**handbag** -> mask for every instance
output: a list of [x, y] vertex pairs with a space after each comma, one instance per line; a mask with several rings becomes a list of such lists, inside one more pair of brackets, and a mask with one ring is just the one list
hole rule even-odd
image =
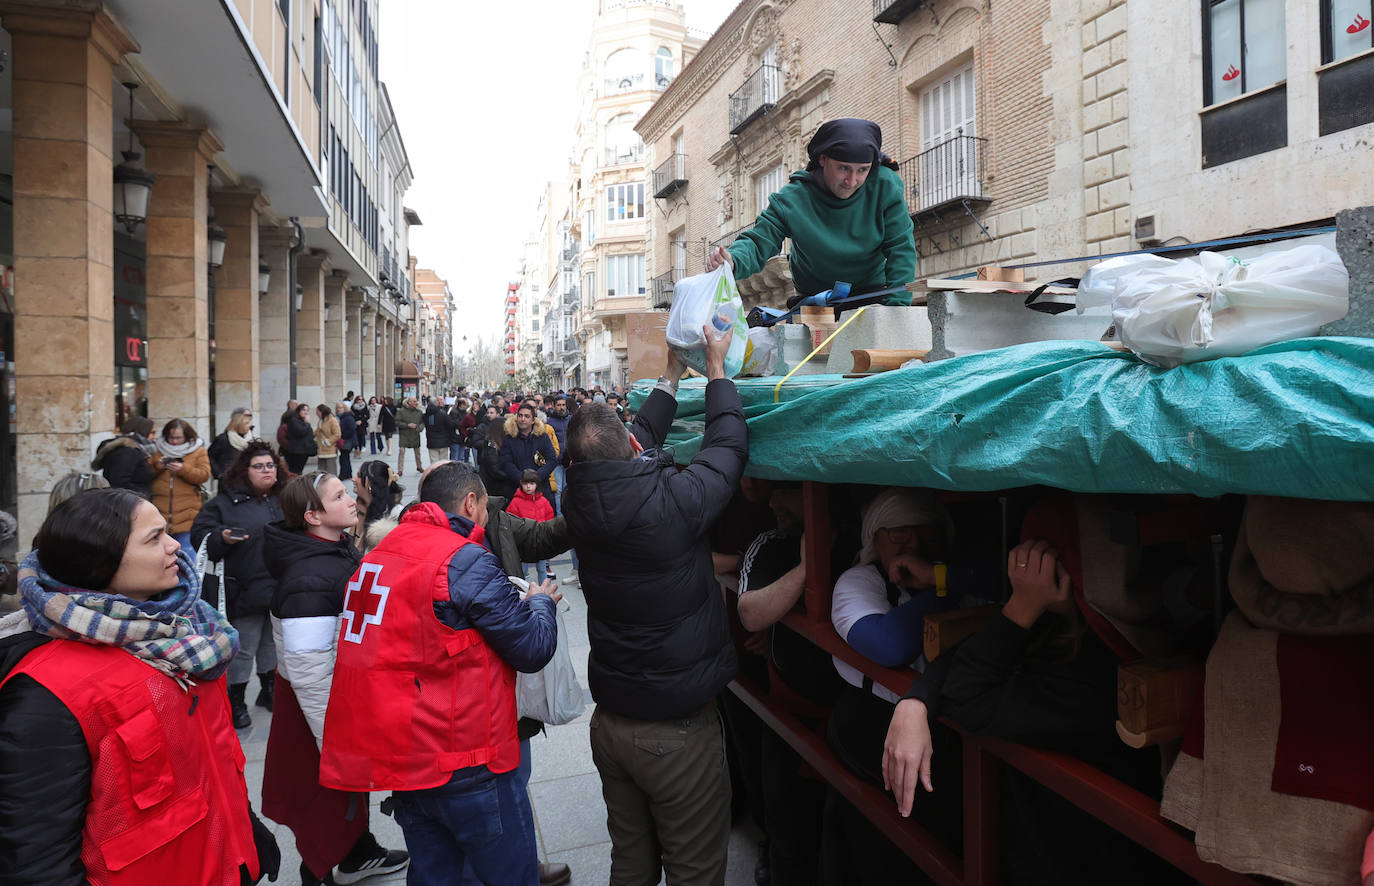
[[[585, 711], [587, 700], [585, 691], [579, 682], [573, 667], [563, 615], [563, 605], [556, 606], [557, 642], [554, 655], [542, 670], [533, 674], [517, 673], [515, 687], [518, 716], [532, 718], [549, 725], [563, 725], [580, 717]], [[512, 577], [511, 581], [524, 591], [529, 585], [523, 581]]]
[[223, 587], [224, 561], [210, 561], [208, 555], [208, 540], [211, 533], [206, 533], [197, 550], [195, 568], [201, 582], [201, 598], [217, 609], [222, 614], [227, 615], [222, 591]]

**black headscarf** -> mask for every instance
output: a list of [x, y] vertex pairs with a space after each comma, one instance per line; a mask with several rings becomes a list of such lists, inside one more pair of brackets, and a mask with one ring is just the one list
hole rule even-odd
[[840, 118], [823, 123], [806, 147], [809, 159], [807, 170], [814, 172], [820, 168], [819, 159], [823, 154], [841, 162], [878, 164], [882, 159], [882, 136], [880, 127], [874, 122], [857, 118]]

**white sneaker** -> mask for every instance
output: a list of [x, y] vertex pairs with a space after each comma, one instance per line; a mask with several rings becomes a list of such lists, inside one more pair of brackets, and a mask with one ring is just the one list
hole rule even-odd
[[580, 585], [580, 581], [577, 571], [572, 571], [568, 575], [564, 580], [565, 584]]

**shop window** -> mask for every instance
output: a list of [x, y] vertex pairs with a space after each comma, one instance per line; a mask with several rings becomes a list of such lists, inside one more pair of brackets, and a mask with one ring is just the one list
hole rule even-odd
[[1217, 104], [1283, 81], [1286, 76], [1286, 42], [1283, 0], [1204, 0], [1203, 22], [1204, 32], [1204, 84], [1206, 105]]
[[1374, 47], [1374, 0], [1322, 0], [1322, 60], [1324, 64], [1341, 60], [1368, 50]]
[[1287, 146], [1286, 61], [1286, 45], [1283, 0], [1203, 0], [1203, 73], [1205, 109], [1201, 118], [1202, 168], [1209, 168]]

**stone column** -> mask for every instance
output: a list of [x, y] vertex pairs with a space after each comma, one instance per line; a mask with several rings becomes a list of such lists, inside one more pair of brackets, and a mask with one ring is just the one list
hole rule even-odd
[[31, 9], [29, 4], [0, 2], [0, 16], [13, 41], [13, 247], [17, 288], [14, 319], [16, 380], [19, 548], [22, 555], [46, 514], [47, 497], [53, 483], [70, 470], [87, 470], [97, 441], [114, 433], [113, 368], [113, 321], [112, 94], [113, 66], [139, 46], [104, 9]]
[[344, 350], [346, 387], [362, 393], [366, 399], [372, 394], [364, 390], [362, 380], [361, 344], [362, 340], [362, 313], [365, 294], [363, 290], [356, 288], [347, 288], [345, 292], [345, 303], [348, 325]]
[[294, 310], [293, 296], [289, 295], [289, 251], [296, 242], [294, 229], [289, 227], [260, 228], [259, 235], [259, 253], [270, 268], [269, 287], [267, 293], [261, 296], [259, 306], [259, 345], [260, 413], [256, 421], [258, 432], [264, 439], [273, 442], [279, 418], [291, 396], [290, 385], [291, 358], [289, 336], [289, 311]]
[[324, 328], [323, 317], [325, 278], [330, 269], [326, 254], [321, 251], [311, 251], [297, 256], [297, 281], [303, 289], [302, 305], [297, 314], [296, 358], [297, 372], [297, 399], [310, 405], [311, 409], [323, 401], [325, 389], [324, 362]]
[[149, 199], [146, 246], [146, 271], [149, 413], [159, 429], [168, 418], [181, 417], [205, 434], [209, 427], [208, 278], [207, 253], [208, 163], [223, 146], [209, 130], [174, 122], [136, 121], [133, 127], [145, 149], [147, 168], [158, 176]]
[[383, 336], [382, 379], [378, 382], [384, 391], [389, 392], [394, 391], [395, 365], [395, 354], [394, 335], [395, 325], [391, 318], [387, 317], [384, 321]]
[[222, 266], [215, 271], [215, 390], [216, 413], [212, 430], [218, 432], [226, 428], [230, 415], [236, 407], [250, 407], [257, 416], [261, 408], [260, 367], [260, 305], [258, 288], [259, 240], [259, 215], [268, 204], [259, 190], [249, 188], [217, 189], [211, 196], [217, 223], [225, 230], [228, 237]]
[[378, 317], [373, 305], [369, 300], [364, 300], [362, 307], [363, 322], [361, 340], [362, 387], [368, 397], [377, 392], [376, 357], [375, 341]]
[[345, 291], [348, 274], [336, 269], [325, 280], [325, 303], [328, 308], [328, 316], [325, 323], [324, 371], [326, 402], [332, 409], [336, 402], [342, 399], [349, 389], [357, 390], [346, 374], [345, 353]]

